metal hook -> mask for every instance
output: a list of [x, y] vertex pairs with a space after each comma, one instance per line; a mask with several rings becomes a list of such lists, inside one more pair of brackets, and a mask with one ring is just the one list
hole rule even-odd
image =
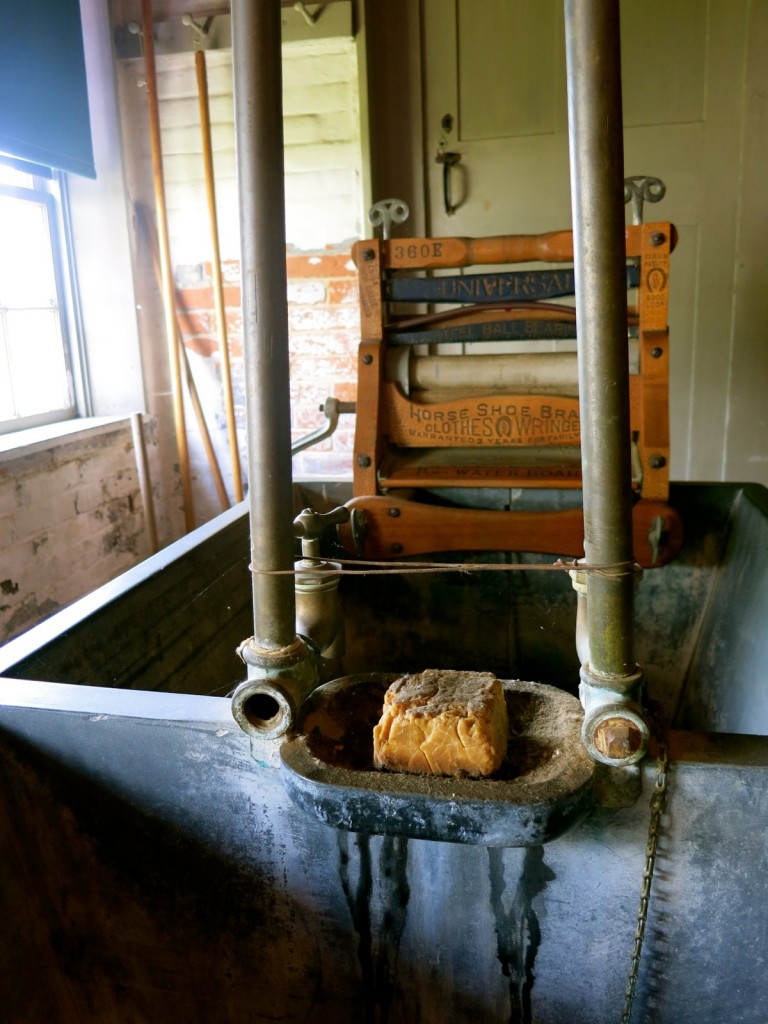
[[192, 30], [195, 36], [195, 42], [197, 46], [201, 45], [207, 38], [213, 18], [209, 17], [202, 24], [196, 21], [191, 14], [185, 14], [181, 16], [181, 23]]
[[314, 14], [309, 12], [302, 0], [297, 0], [293, 4], [293, 9], [299, 13], [310, 27], [314, 27], [318, 19], [322, 13], [326, 5], [324, 3]]
[[[130, 22], [127, 26], [127, 31], [132, 35], [138, 36], [139, 40], [139, 48], [142, 58], [144, 55], [144, 37], [143, 30], [140, 24], [136, 22]], [[146, 84], [144, 81], [140, 80], [136, 83], [140, 87]]]

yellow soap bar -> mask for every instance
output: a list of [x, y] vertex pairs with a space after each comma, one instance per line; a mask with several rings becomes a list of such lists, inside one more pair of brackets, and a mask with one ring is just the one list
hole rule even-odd
[[385, 702], [380, 720], [373, 730], [375, 766], [398, 771], [439, 775], [488, 776], [499, 770], [506, 753], [508, 734], [508, 719], [502, 684], [492, 673], [429, 669], [417, 674], [403, 676], [391, 684], [385, 695]]

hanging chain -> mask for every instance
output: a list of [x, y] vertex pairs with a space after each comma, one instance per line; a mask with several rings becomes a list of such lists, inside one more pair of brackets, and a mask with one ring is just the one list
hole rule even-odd
[[663, 724], [659, 721], [656, 775], [654, 789], [650, 802], [650, 816], [640, 898], [638, 905], [633, 949], [625, 996], [624, 1010], [621, 1019], [621, 1024], [630, 1024], [646, 926], [651, 888], [657, 851], [661, 820], [665, 808], [667, 788], [668, 754], [666, 735]]

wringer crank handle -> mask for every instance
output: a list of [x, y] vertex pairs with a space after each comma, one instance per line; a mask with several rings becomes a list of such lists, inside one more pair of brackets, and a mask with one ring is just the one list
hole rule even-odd
[[332, 435], [337, 428], [340, 414], [356, 413], [356, 402], [344, 402], [329, 396], [320, 407], [320, 411], [324, 413], [327, 423], [316, 430], [292, 443], [291, 448], [292, 456], [316, 444]]
[[391, 198], [378, 201], [372, 205], [369, 211], [369, 220], [373, 228], [381, 227], [381, 236], [383, 240], [389, 240], [391, 223], [401, 224], [408, 218], [410, 211], [408, 204], [403, 200], [395, 198]]

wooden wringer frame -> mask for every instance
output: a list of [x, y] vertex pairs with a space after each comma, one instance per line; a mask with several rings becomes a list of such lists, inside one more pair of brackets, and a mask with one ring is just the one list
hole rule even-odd
[[[374, 206], [372, 222], [383, 226], [382, 237], [357, 242], [352, 253], [359, 275], [361, 322], [352, 517], [338, 533], [349, 552], [365, 559], [384, 560], [435, 552], [500, 550], [580, 557], [584, 551], [583, 517], [579, 498], [582, 485], [572, 231], [471, 238], [390, 238], [389, 225], [408, 216], [405, 203], [393, 199]], [[665, 186], [655, 178], [629, 178], [625, 184], [625, 201], [633, 201], [633, 224], [625, 229], [629, 348], [634, 558], [642, 568], [661, 566], [675, 556], [683, 540], [680, 518], [669, 504], [668, 368], [669, 364], [668, 301], [671, 252], [676, 244], [676, 229], [668, 222], [642, 223], [642, 200], [658, 201]], [[482, 490], [493, 488], [536, 499], [510, 503], [508, 511], [482, 501]], [[452, 504], [434, 496], [455, 493], [457, 488], [479, 490], [480, 499]]]

